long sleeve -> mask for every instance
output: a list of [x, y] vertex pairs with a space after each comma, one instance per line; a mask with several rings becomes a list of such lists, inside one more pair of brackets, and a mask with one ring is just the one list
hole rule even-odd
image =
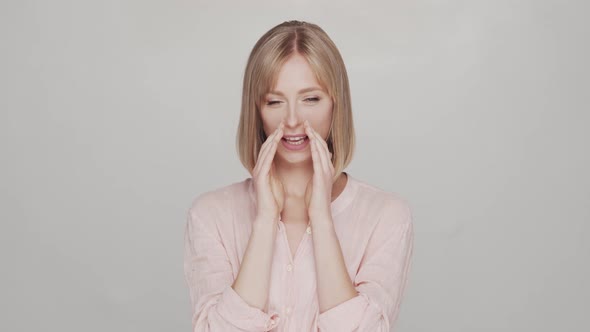
[[224, 245], [221, 239], [220, 230], [216, 221], [221, 222], [224, 215], [229, 215], [222, 210], [229, 209], [227, 205], [222, 208], [215, 208], [220, 205], [219, 198], [211, 194], [203, 194], [196, 199], [188, 212], [184, 238], [185, 247], [184, 252], [184, 270], [185, 280], [189, 289], [192, 312], [192, 326], [194, 332], [225, 331], [223, 332], [241, 331], [254, 332], [269, 331], [276, 326], [278, 318], [276, 313], [270, 314], [248, 304], [235, 292], [231, 286], [234, 280], [231, 264]]
[[409, 272], [412, 258], [413, 244], [413, 226], [411, 210], [407, 203], [402, 199], [397, 198], [392, 201], [388, 200], [373, 232], [354, 281], [358, 295], [318, 315], [318, 331], [325, 332], [354, 332], [390, 332], [397, 318], [406, 286], [407, 276]]

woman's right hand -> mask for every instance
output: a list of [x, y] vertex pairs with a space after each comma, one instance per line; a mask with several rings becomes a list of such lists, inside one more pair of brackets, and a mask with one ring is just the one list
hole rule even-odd
[[283, 208], [284, 202], [284, 189], [280, 180], [276, 177], [275, 168], [273, 161], [278, 145], [283, 136], [283, 121], [276, 130], [266, 140], [261, 147], [256, 164], [253, 170], [252, 175], [254, 187], [256, 193], [257, 209], [257, 217], [269, 220], [277, 220]]

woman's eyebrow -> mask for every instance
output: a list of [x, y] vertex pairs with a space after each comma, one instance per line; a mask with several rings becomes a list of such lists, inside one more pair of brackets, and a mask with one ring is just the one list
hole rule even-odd
[[[308, 92], [318, 90], [322, 91], [323, 90], [319, 87], [308, 87], [298, 91], [298, 94], [302, 94]], [[285, 96], [282, 92], [278, 91], [270, 91], [269, 94], [273, 94], [283, 96], [283, 97]]]

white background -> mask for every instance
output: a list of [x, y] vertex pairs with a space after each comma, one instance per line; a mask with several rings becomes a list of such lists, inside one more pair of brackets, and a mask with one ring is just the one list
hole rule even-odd
[[0, 5], [0, 171], [1, 264], [0, 331], [190, 331], [190, 304], [182, 267], [183, 232], [190, 201], [202, 192], [242, 180], [250, 176], [238, 161], [235, 146], [243, 72], [250, 49], [263, 33], [285, 20], [300, 19], [321, 25], [339, 47], [349, 73], [358, 144], [354, 160], [346, 171], [363, 181], [402, 195], [412, 204], [416, 232], [413, 268], [395, 332], [552, 331], [590, 331], [587, 318], [590, 274], [590, 142], [588, 97], [590, 89], [588, 1], [475, 1], [241, 1], [54, 1], [2, 1]]

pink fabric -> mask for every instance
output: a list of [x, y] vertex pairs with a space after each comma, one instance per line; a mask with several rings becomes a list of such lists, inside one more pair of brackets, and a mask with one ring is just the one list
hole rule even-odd
[[348, 180], [344, 190], [331, 204], [334, 226], [341, 245], [348, 272], [359, 295], [320, 314], [317, 297], [314, 252], [312, 234], [305, 233], [295, 255], [290, 253], [283, 221], [279, 220], [271, 276], [268, 304], [264, 311], [250, 306], [230, 287], [236, 277], [249, 239], [256, 210], [256, 201], [251, 178], [202, 194], [195, 198], [189, 210], [185, 232], [184, 272], [190, 295], [193, 331], [294, 331], [329, 331], [340, 332], [353, 331], [390, 332], [397, 318], [404, 293], [412, 259], [413, 241], [413, 229], [412, 214], [408, 202], [398, 194], [387, 192], [358, 180], [347, 173]]

